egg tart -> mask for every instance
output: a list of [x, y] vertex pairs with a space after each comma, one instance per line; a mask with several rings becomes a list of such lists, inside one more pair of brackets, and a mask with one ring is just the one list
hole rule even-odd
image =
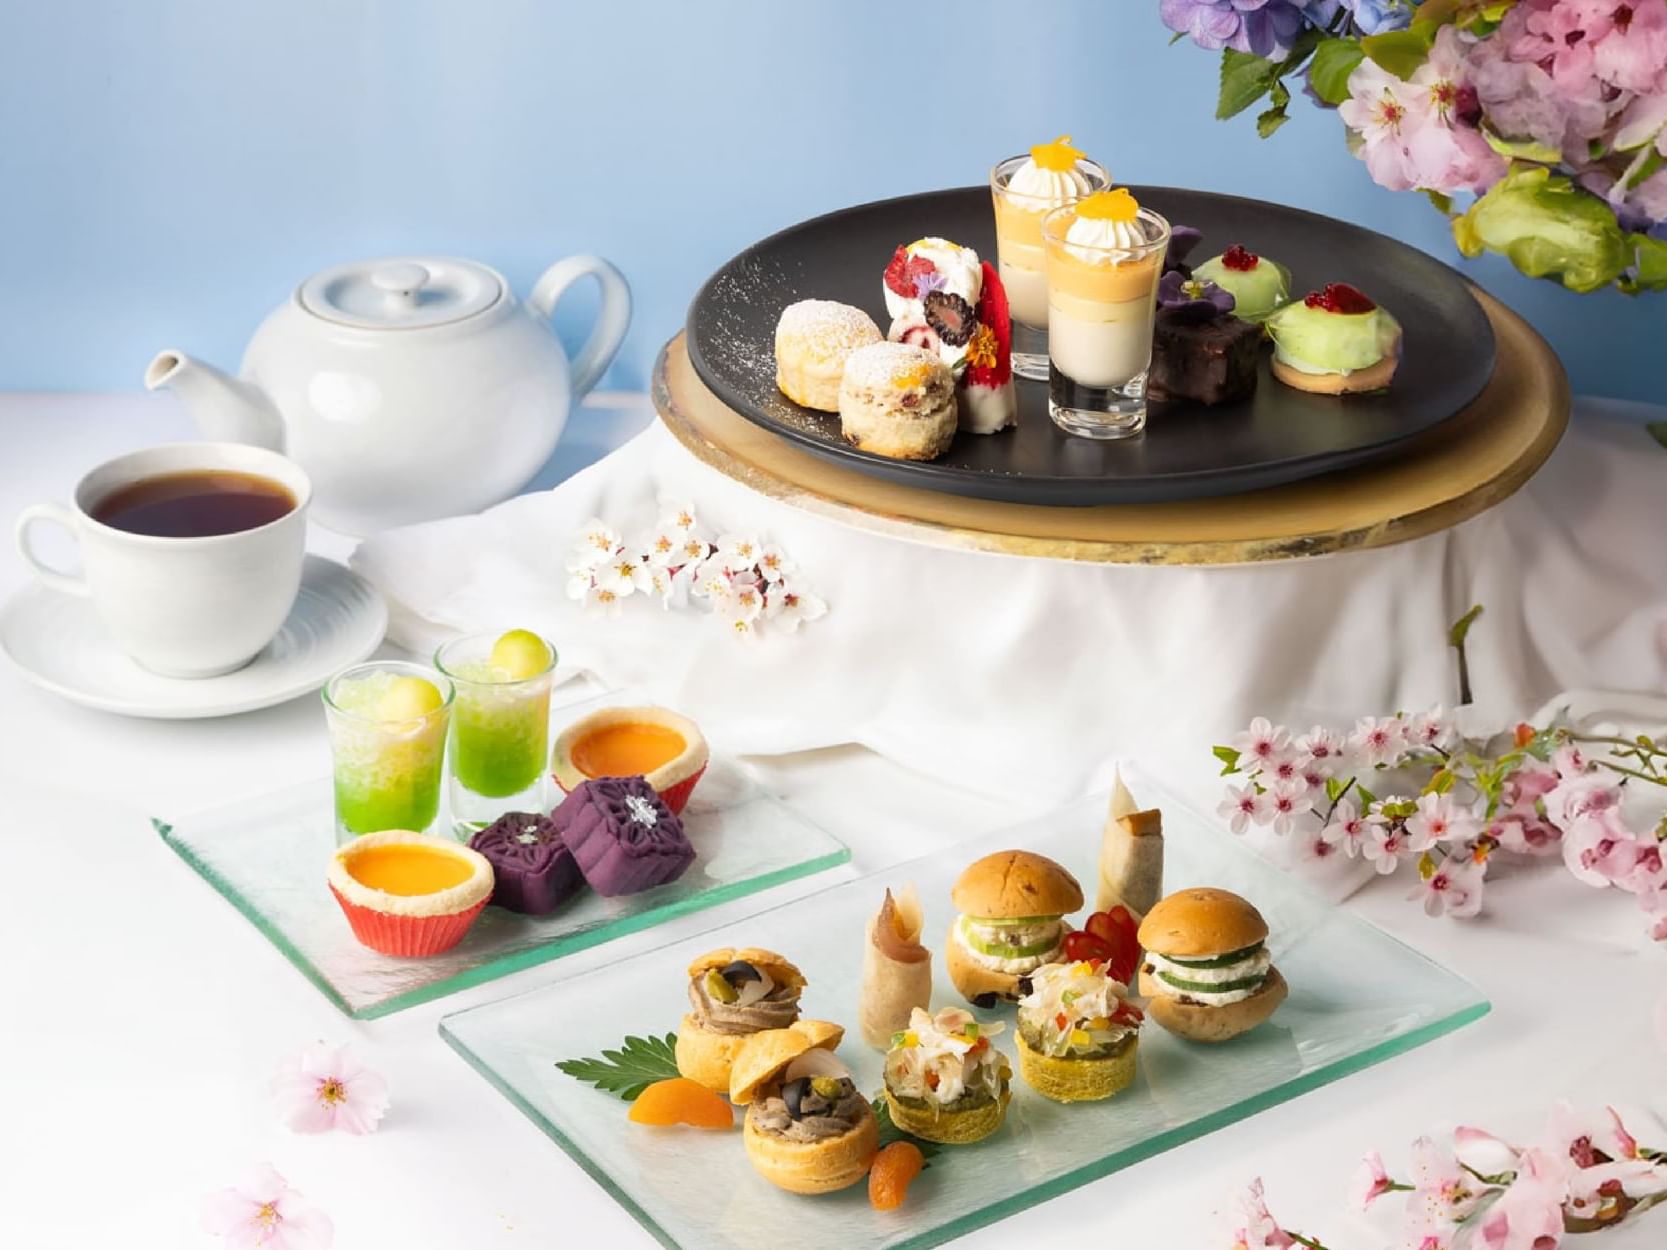
[[336, 850], [327, 877], [329, 888], [346, 916], [356, 938], [366, 947], [393, 956], [422, 957], [438, 954], [458, 944], [481, 911], [493, 891], [494, 875], [490, 863], [479, 853], [448, 839], [395, 830], [364, 835]]
[[673, 813], [681, 813], [710, 759], [706, 742], [695, 722], [665, 708], [642, 706], [602, 708], [574, 722], [558, 736], [552, 751], [552, 776], [564, 793], [571, 793], [586, 781], [617, 777], [642, 776]]

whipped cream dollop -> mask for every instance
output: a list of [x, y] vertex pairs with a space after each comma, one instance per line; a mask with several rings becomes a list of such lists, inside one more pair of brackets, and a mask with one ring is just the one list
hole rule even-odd
[[[1072, 223], [1065, 236], [1068, 249], [1089, 264], [1109, 259], [1122, 259], [1145, 247], [1148, 241], [1145, 230], [1138, 219], [1127, 221], [1079, 216]], [[1108, 252], [1117, 252], [1116, 258], [1106, 256]]]
[[942, 290], [959, 296], [976, 309], [982, 290], [982, 271], [980, 259], [976, 251], [939, 237], [927, 237], [909, 244], [906, 250], [908, 256], [930, 262], [933, 270], [917, 278], [917, 289], [913, 298], [903, 296], [882, 282], [884, 300], [889, 316], [895, 320], [908, 314], [924, 320], [923, 299], [930, 290]]
[[1034, 158], [1030, 158], [1012, 174], [1007, 185], [1009, 193], [1035, 202], [1025, 206], [1035, 211], [1055, 208], [1081, 198], [1089, 193], [1091, 185], [1087, 175], [1078, 168], [1063, 170], [1048, 169], [1038, 165]]

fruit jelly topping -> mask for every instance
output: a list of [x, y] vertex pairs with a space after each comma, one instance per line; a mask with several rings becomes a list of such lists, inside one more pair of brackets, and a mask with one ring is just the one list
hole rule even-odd
[[1340, 314], [1364, 314], [1375, 310], [1377, 306], [1370, 298], [1353, 286], [1345, 283], [1326, 284], [1322, 291], [1311, 291], [1305, 298], [1304, 302], [1307, 307]]
[[1120, 187], [1109, 190], [1097, 192], [1083, 199], [1077, 206], [1078, 217], [1094, 220], [1103, 220], [1115, 222], [1133, 222], [1138, 215], [1141, 206], [1127, 188]]
[[1254, 270], [1260, 262], [1260, 257], [1236, 242], [1222, 256], [1222, 265], [1230, 271], [1247, 272]]
[[1031, 158], [1039, 168], [1052, 172], [1065, 173], [1073, 170], [1077, 162], [1083, 158], [1083, 152], [1072, 146], [1071, 135], [1061, 135], [1051, 142], [1037, 145], [1030, 149]]

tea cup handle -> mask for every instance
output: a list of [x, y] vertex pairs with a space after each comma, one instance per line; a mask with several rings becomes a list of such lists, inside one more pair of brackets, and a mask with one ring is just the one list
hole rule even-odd
[[89, 596], [90, 590], [84, 577], [59, 571], [45, 564], [33, 550], [29, 538], [30, 527], [37, 522], [52, 522], [61, 525], [74, 536], [75, 532], [73, 513], [55, 504], [37, 504], [25, 508], [18, 518], [15, 530], [17, 548], [37, 579], [46, 586], [63, 593], [81, 596]]
[[572, 363], [572, 389], [574, 400], [580, 399], [596, 385], [617, 353], [630, 322], [632, 307], [631, 289], [622, 274], [608, 261], [592, 255], [576, 255], [559, 261], [548, 268], [538, 280], [528, 298], [528, 305], [548, 322], [562, 297], [573, 283], [586, 276], [594, 276], [601, 290], [601, 304], [596, 323], [588, 339]]

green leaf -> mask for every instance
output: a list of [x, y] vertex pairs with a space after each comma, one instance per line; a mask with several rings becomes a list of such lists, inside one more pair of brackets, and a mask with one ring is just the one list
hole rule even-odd
[[153, 816], [150, 821], [154, 831], [165, 838], [173, 831], [174, 826]]
[[1629, 275], [1632, 289], [1660, 290], [1667, 289], [1667, 242], [1639, 233], [1632, 233], [1627, 236], [1628, 244], [1634, 248], [1634, 259]]
[[1454, 648], [1460, 648], [1464, 646], [1470, 629], [1477, 619], [1483, 615], [1484, 609], [1482, 604], [1474, 605], [1450, 627], [1449, 636], [1449, 645]]
[[1168, 42], [1170, 47], [1187, 37], [1185, 32], [1177, 32], [1173, 34]]
[[628, 1101], [634, 1100], [647, 1086], [657, 1081], [677, 1077], [679, 1073], [675, 1057], [676, 1033], [668, 1033], [663, 1038], [627, 1036], [618, 1050], [603, 1050], [601, 1058], [584, 1058], [558, 1061], [555, 1066], [568, 1075]]
[[1456, 776], [1450, 769], [1444, 768], [1434, 773], [1429, 781], [1424, 787], [1422, 793], [1427, 794], [1444, 794], [1452, 790], [1457, 780]]
[[1228, 746], [1216, 746], [1212, 748], [1212, 753], [1224, 766], [1220, 775], [1229, 775], [1239, 771], [1240, 752], [1236, 749]]
[[1328, 777], [1325, 783], [1325, 791], [1328, 802], [1336, 803], [1341, 796], [1347, 783], [1340, 778], [1334, 777]]
[[941, 1148], [938, 1144], [913, 1136], [897, 1126], [892, 1119], [888, 1103], [883, 1096], [876, 1096], [871, 1103], [878, 1124], [880, 1150], [897, 1141], [909, 1141], [916, 1145], [920, 1150], [924, 1159], [930, 1159], [936, 1155]]
[[1377, 796], [1367, 789], [1364, 785], [1357, 782], [1356, 789], [1360, 797], [1362, 805], [1362, 810], [1368, 810], [1377, 800]]
[[1409, 28], [1362, 37], [1361, 44], [1365, 55], [1388, 72], [1402, 79], [1408, 79], [1426, 62], [1432, 41], [1427, 33], [1416, 29]]
[[1663, 447], [1667, 449], [1667, 421], [1655, 421], [1647, 424], [1645, 428], [1654, 439]]
[[1290, 119], [1283, 104], [1268, 109], [1258, 115], [1256, 126], [1259, 137], [1265, 139], [1270, 137]]
[[1451, 216], [1453, 205], [1451, 197], [1441, 192], [1431, 189], [1424, 189], [1424, 193], [1435, 208], [1445, 216]]
[[1349, 98], [1348, 80], [1366, 55], [1357, 40], [1326, 37], [1318, 45], [1309, 69], [1309, 84], [1322, 101], [1332, 105], [1341, 104]]
[[1496, 153], [1509, 159], [1552, 165], [1560, 163], [1562, 155], [1559, 149], [1530, 140], [1518, 141], [1505, 140], [1483, 126], [1481, 132], [1485, 140]]
[[1238, 115], [1267, 94], [1277, 79], [1277, 65], [1266, 58], [1228, 48], [1223, 51], [1220, 73], [1220, 87], [1216, 116], [1219, 121]]

